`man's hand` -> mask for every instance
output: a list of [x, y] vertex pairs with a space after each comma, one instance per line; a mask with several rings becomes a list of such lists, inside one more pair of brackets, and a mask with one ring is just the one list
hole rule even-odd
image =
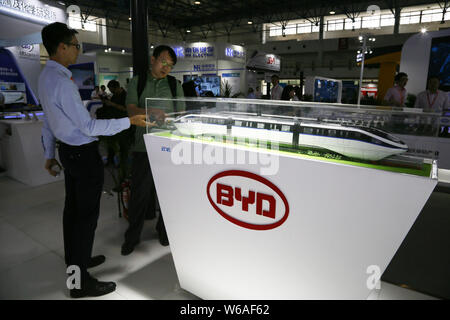
[[163, 110], [156, 108], [150, 108], [150, 117], [154, 118], [156, 121], [163, 122], [165, 119], [167, 115], [166, 114]]
[[[53, 158], [54, 159], [47, 159], [45, 164], [45, 168], [49, 173], [51, 175], [55, 177], [59, 175], [59, 171], [60, 172], [62, 168], [58, 161], [57, 160]], [[52, 170], [56, 168], [51, 169], [56, 165], [56, 166], [60, 168], [59, 169], [58, 171]]]
[[142, 127], [153, 127], [157, 125], [156, 122], [147, 122], [146, 115], [136, 115], [129, 117], [130, 121], [130, 124]]

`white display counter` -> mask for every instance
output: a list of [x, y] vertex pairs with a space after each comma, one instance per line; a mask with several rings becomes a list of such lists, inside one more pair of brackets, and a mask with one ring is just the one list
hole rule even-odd
[[41, 140], [42, 120], [37, 121], [15, 120], [0, 120], [1, 146], [1, 152], [3, 164], [6, 170], [6, 175], [25, 184], [32, 186], [36, 186], [62, 180], [64, 176], [62, 173], [59, 177], [53, 177], [44, 169], [45, 159]]
[[[151, 132], [144, 137], [178, 277], [182, 288], [204, 299], [366, 299], [386, 268], [413, 224], [437, 183], [437, 165], [432, 163], [430, 177], [388, 171], [316, 159], [311, 157], [217, 142], [208, 142]], [[237, 154], [253, 161], [236, 161]], [[222, 153], [226, 159], [222, 165], [218, 160]], [[262, 174], [276, 168], [273, 175]]]

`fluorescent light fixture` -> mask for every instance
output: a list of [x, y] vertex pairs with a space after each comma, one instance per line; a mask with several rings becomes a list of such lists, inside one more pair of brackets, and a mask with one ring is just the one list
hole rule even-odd
[[195, 6], [196, 5], [200, 5], [202, 3], [199, 1], [194, 1]]
[[335, 11], [330, 11], [329, 14], [334, 15], [335, 13]]
[[192, 31], [189, 29], [187, 29], [186, 32], [189, 33]]
[[248, 23], [250, 26], [252, 23], [252, 21], [249, 20]]

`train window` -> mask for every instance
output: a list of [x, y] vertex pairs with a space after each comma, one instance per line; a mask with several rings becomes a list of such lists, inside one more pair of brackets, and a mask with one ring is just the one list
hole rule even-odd
[[337, 131], [333, 129], [329, 129], [328, 132], [328, 136], [332, 137], [336, 137], [337, 135]]
[[314, 134], [314, 132], [313, 128], [309, 127], [304, 127], [304, 133], [307, 134]]
[[266, 130], [270, 130], [270, 124], [269, 123], [265, 123], [264, 126], [264, 127]]
[[262, 129], [266, 128], [265, 127], [265, 124], [263, 123], [257, 123], [257, 128]]
[[224, 125], [225, 123], [225, 119], [217, 119], [217, 124]]
[[258, 123], [256, 122], [252, 122], [251, 125], [252, 128], [257, 128]]
[[281, 127], [283, 127], [279, 124], [280, 125], [276, 125], [276, 129], [277, 131], [281, 131]]
[[242, 126], [242, 121], [236, 120], [235, 122], [235, 126]]
[[288, 125], [282, 125], [281, 131], [289, 131], [287, 132], [291, 131], [290, 128], [290, 126]]
[[373, 141], [370, 141], [374, 144], [381, 145], [383, 144], [381, 141], [375, 138], [370, 139]]

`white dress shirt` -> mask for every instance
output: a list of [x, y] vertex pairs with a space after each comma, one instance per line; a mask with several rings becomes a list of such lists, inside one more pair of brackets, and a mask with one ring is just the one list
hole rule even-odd
[[439, 90], [438, 89], [436, 93], [432, 93], [426, 90], [417, 95], [415, 104], [415, 108], [421, 108], [427, 112], [437, 112], [439, 113], [446, 109], [450, 108], [449, 99], [447, 93]]
[[271, 91], [271, 100], [280, 100], [282, 95], [283, 88], [278, 84], [272, 88]]
[[72, 73], [67, 68], [53, 60], [48, 60], [46, 65], [39, 77], [38, 90], [39, 98], [44, 112], [42, 134], [42, 141], [46, 159], [51, 159], [55, 157], [55, 141], [58, 139], [66, 144], [78, 146], [98, 140], [97, 136], [102, 135], [113, 135], [121, 131], [130, 127], [130, 122], [128, 117], [119, 119], [103, 120], [92, 119], [88, 111], [85, 107], [81, 99], [78, 88], [71, 79]]

